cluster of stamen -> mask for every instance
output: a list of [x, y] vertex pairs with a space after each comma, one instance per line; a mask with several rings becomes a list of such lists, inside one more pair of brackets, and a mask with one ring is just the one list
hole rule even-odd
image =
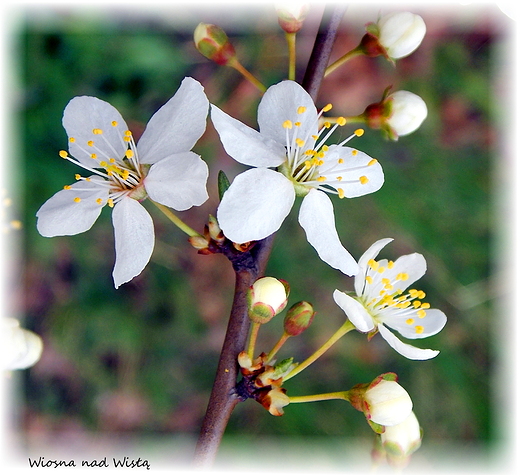
[[[378, 162], [372, 158], [366, 165], [355, 167], [348, 167], [348, 157], [343, 157], [333, 160], [326, 158], [329, 147], [324, 144], [337, 128], [345, 125], [348, 121], [343, 117], [336, 117], [333, 124], [325, 119], [317, 134], [305, 137], [297, 136], [301, 121], [286, 120], [282, 125], [286, 132], [287, 165], [289, 177], [296, 183], [338, 195], [341, 199], [345, 197], [345, 192], [342, 185], [357, 183], [366, 184], [369, 180], [361, 171]], [[353, 138], [363, 136], [363, 129], [357, 129], [353, 134], [337, 145], [341, 147]], [[359, 176], [356, 180], [344, 178], [343, 173], [360, 170]], [[318, 125], [322, 118], [323, 113], [330, 111], [333, 105], [329, 104], [318, 113], [317, 120]], [[306, 108], [301, 106], [296, 110], [299, 115], [306, 114]], [[358, 150], [351, 150], [352, 157], [358, 154]], [[311, 148], [307, 148], [309, 140], [312, 144]]]
[[[105, 179], [105, 182], [98, 181], [99, 187], [108, 187], [108, 198], [97, 198], [96, 203], [100, 205], [108, 204], [111, 208], [121, 199], [132, 192], [141, 185], [143, 176], [136, 152], [136, 146], [131, 131], [127, 130], [121, 137], [121, 141], [125, 145], [126, 151], [123, 157], [119, 157], [117, 152], [103, 134], [103, 130], [99, 128], [93, 128], [92, 133], [108, 144], [114, 155], [110, 156], [104, 151], [108, 148], [99, 148], [95, 140], [88, 140], [85, 147], [77, 143], [76, 138], [70, 137], [68, 142], [73, 143], [90, 156], [93, 161], [91, 167], [70, 156], [67, 151], [63, 150], [58, 153], [61, 157]], [[90, 182], [91, 178], [75, 174], [75, 180]], [[91, 191], [91, 189], [84, 189], [75, 186], [74, 191]], [[73, 201], [77, 203], [81, 202], [80, 196], [74, 196]], [[111, 121], [111, 127], [118, 127], [117, 121]], [[66, 185], [63, 189], [68, 190], [72, 189], [72, 185]]]
[[[409, 289], [406, 294], [398, 287], [399, 283], [407, 281], [410, 276], [406, 273], [399, 273], [394, 276], [392, 280], [381, 276], [387, 271], [393, 268], [394, 264], [392, 261], [387, 261], [385, 265], [372, 259], [368, 261], [368, 269], [365, 278], [366, 283], [364, 292], [365, 300], [364, 304], [373, 315], [382, 314], [386, 311], [391, 311], [394, 316], [398, 316], [404, 318], [407, 325], [414, 326], [415, 334], [420, 334], [424, 332], [424, 327], [416, 322], [416, 318], [421, 319], [426, 316], [426, 309], [430, 308], [430, 304], [422, 301], [426, 295], [422, 290], [413, 289]], [[369, 291], [369, 286], [377, 285], [382, 288], [377, 295], [373, 295], [373, 291]]]

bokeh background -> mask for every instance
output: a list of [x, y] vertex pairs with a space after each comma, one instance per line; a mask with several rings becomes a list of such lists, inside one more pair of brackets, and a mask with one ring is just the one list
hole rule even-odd
[[[225, 257], [197, 255], [184, 236], [151, 206], [158, 238], [152, 260], [139, 277], [115, 291], [110, 278], [114, 259], [113, 232], [108, 209], [89, 232], [73, 237], [42, 238], [36, 231], [35, 213], [45, 200], [74, 179], [75, 167], [57, 156], [67, 143], [61, 120], [64, 105], [75, 95], [94, 95], [115, 105], [137, 135], [153, 113], [175, 93], [183, 77], [192, 76], [202, 83], [211, 102], [253, 127], [260, 93], [234, 70], [212, 64], [195, 50], [191, 34], [200, 21], [217, 24], [226, 29], [243, 64], [267, 86], [286, 78], [287, 57], [284, 37], [271, 4], [205, 6], [177, 3], [145, 9], [117, 4], [104, 8], [35, 6], [15, 12], [9, 44], [12, 66], [13, 148], [16, 158], [7, 189], [19, 207], [14, 209], [24, 228], [13, 232], [21, 261], [14, 267], [8, 292], [14, 296], [16, 316], [45, 340], [42, 359], [31, 369], [11, 375], [12, 399], [8, 422], [14, 433], [13, 444], [21, 458], [100, 458], [120, 453], [150, 459], [153, 466], [177, 467], [189, 463], [211, 387], [231, 303], [234, 275]], [[417, 5], [403, 8], [422, 15], [429, 31], [420, 49], [393, 67], [381, 58], [356, 58], [325, 79], [316, 105], [332, 102], [336, 115], [357, 115], [370, 103], [378, 101], [387, 85], [417, 93], [428, 103], [429, 117], [418, 131], [393, 143], [384, 140], [379, 131], [369, 130], [352, 145], [379, 159], [387, 177], [380, 192], [351, 200], [334, 200], [337, 225], [343, 244], [358, 258], [377, 238], [394, 237], [380, 256], [392, 259], [414, 251], [425, 255], [429, 272], [418, 284], [433, 307], [444, 310], [449, 319], [443, 332], [416, 345], [442, 350], [438, 358], [422, 362], [405, 360], [377, 336], [370, 343], [360, 333], [349, 334], [314, 365], [286, 384], [290, 396], [342, 390], [394, 370], [414, 401], [414, 409], [424, 430], [424, 440], [410, 467], [451, 469], [459, 465], [483, 468], [503, 461], [508, 447], [508, 422], [501, 408], [507, 392], [502, 378], [508, 361], [507, 342], [496, 330], [509, 325], [503, 276], [499, 258], [506, 242], [507, 176], [503, 170], [508, 160], [499, 113], [510, 89], [507, 60], [512, 21], [494, 5]], [[340, 400], [287, 406], [284, 417], [275, 418], [251, 400], [233, 412], [218, 461], [232, 468], [247, 464], [291, 468], [291, 464], [347, 470], [355, 460], [367, 465], [373, 436], [362, 415]], [[267, 273], [291, 283], [290, 304], [303, 299], [313, 302], [318, 315], [308, 332], [288, 342], [280, 355], [302, 361], [342, 323], [344, 317], [331, 298], [334, 289], [352, 290], [353, 281], [320, 261], [297, 223], [297, 205], [276, 237]], [[231, 179], [244, 168], [226, 155], [209, 120], [207, 130], [195, 149], [210, 164], [209, 202], [180, 216], [199, 231], [218, 204], [216, 176], [223, 169]], [[332, 53], [332, 61], [358, 44], [366, 23], [391, 10], [387, 5], [353, 3], [348, 9]], [[298, 79], [302, 78], [324, 6], [314, 4], [298, 38]], [[267, 352], [281, 334], [281, 316], [262, 329], [258, 348]]]

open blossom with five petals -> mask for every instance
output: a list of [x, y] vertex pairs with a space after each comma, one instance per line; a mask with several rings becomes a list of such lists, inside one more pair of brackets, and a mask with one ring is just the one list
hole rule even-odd
[[95, 97], [82, 96], [73, 98], [66, 106], [63, 117], [63, 125], [69, 138], [69, 152], [61, 151], [59, 155], [91, 173], [87, 178], [76, 174], [76, 183], [66, 186], [44, 203], [37, 213], [37, 229], [45, 237], [73, 235], [89, 230], [99, 216], [105, 204], [113, 208], [112, 219], [115, 235], [116, 259], [112, 277], [116, 288], [140, 274], [150, 259], [155, 243], [153, 220], [140, 202], [148, 198], [179, 211], [203, 204], [208, 198], [206, 187], [208, 167], [200, 157], [190, 150], [205, 130], [209, 104], [200, 83], [191, 78], [185, 78], [176, 94], [153, 115], [137, 144], [119, 112], [111, 105]]
[[361, 196], [376, 191], [382, 186], [384, 179], [382, 169], [377, 160], [362, 152], [344, 145], [355, 134], [338, 144], [327, 146], [325, 142], [338, 125], [345, 125], [341, 117], [334, 126], [326, 122], [320, 127], [321, 114], [331, 108], [330, 104], [318, 113], [311, 97], [300, 85], [293, 81], [283, 81], [267, 89], [259, 105], [258, 112], [259, 132], [243, 124], [212, 105], [211, 118], [226, 152], [240, 163], [255, 167], [238, 175], [224, 195], [217, 212], [217, 219], [225, 235], [234, 242], [241, 243], [263, 239], [278, 230], [293, 206], [296, 196], [303, 197], [298, 219], [306, 234], [308, 240], [323, 261], [349, 275], [354, 275], [358, 270], [357, 263], [341, 243], [336, 230], [333, 207], [327, 193], [350, 198]]
[[377, 241], [362, 255], [359, 261], [360, 270], [355, 279], [355, 298], [338, 290], [334, 291], [333, 298], [346, 314], [348, 318], [360, 332], [371, 333], [379, 332], [392, 348], [409, 359], [423, 360], [435, 357], [440, 351], [428, 349], [420, 349], [399, 340], [387, 327], [397, 331], [403, 336], [410, 339], [424, 338], [437, 334], [444, 326], [447, 320], [445, 314], [437, 309], [431, 309], [429, 303], [423, 302], [425, 292], [415, 289], [409, 289], [405, 294], [405, 289], [426, 273], [426, 261], [421, 254], [415, 253], [399, 257], [395, 262], [384, 259], [378, 261], [374, 260], [382, 248], [393, 240], [388, 238]]

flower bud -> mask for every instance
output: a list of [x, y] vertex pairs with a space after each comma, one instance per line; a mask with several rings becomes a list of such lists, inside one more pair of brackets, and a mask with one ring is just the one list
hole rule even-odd
[[397, 91], [387, 96], [387, 90], [380, 102], [368, 105], [363, 114], [368, 126], [375, 129], [382, 129], [389, 139], [396, 140], [401, 136], [407, 135], [418, 129], [427, 116], [428, 112], [426, 104], [422, 98], [415, 94], [407, 91]]
[[292, 2], [290, 3], [283, 3], [275, 5], [278, 17], [278, 21], [282, 29], [287, 33], [295, 33], [300, 30], [307, 15], [310, 7], [309, 3]]
[[285, 413], [282, 408], [286, 406], [290, 403], [289, 397], [285, 394], [286, 390], [283, 388], [273, 388], [267, 392], [260, 402], [272, 415], [277, 416], [281, 416]]
[[312, 305], [307, 302], [303, 301], [295, 304], [289, 309], [284, 320], [284, 329], [287, 334], [291, 336], [297, 336], [309, 327], [312, 322], [316, 312], [314, 312]]
[[424, 20], [418, 15], [408, 12], [400, 12], [398, 13], [391, 13], [383, 16], [375, 23], [371, 23], [367, 25], [367, 33], [362, 41], [363, 49], [366, 55], [371, 56], [377, 56], [381, 54], [391, 60], [395, 60], [407, 56], [417, 49], [425, 36], [426, 30], [426, 26]]
[[3, 323], [4, 327], [4, 335], [6, 336], [3, 349], [4, 353], [4, 359], [3, 363], [4, 369], [10, 370], [25, 369], [35, 364], [40, 359], [43, 348], [42, 338], [33, 332], [20, 327], [18, 320], [11, 318], [6, 318]]
[[363, 412], [370, 423], [377, 424], [383, 426], [392, 426], [401, 423], [408, 417], [412, 410], [413, 405], [410, 397], [404, 388], [396, 382], [397, 376], [393, 373], [386, 373], [379, 376], [368, 385], [357, 385], [349, 391], [349, 400], [354, 408]]
[[250, 288], [248, 292], [249, 314], [250, 319], [256, 323], [266, 323], [283, 310], [287, 304], [289, 289], [287, 282], [276, 279], [272, 277], [264, 277], [257, 280]]
[[226, 65], [232, 60], [236, 58], [235, 50], [232, 44], [230, 43], [226, 33], [220, 27], [211, 24], [199, 23], [194, 32], [194, 39], [195, 45], [198, 51], [207, 58], [215, 62], [220, 65]]
[[409, 416], [402, 422], [393, 426], [386, 427], [384, 433], [381, 434], [381, 442], [385, 450], [387, 456], [387, 460], [393, 465], [402, 466], [406, 463], [410, 455], [420, 447], [422, 436], [418, 420], [412, 411]]

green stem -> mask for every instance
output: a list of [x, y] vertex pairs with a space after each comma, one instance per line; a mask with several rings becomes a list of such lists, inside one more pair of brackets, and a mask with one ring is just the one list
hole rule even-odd
[[261, 324], [256, 322], [252, 322], [251, 326], [249, 339], [247, 351], [248, 356], [253, 360], [254, 356], [254, 351], [259, 331]]
[[355, 328], [353, 324], [347, 319], [344, 324], [313, 354], [291, 371], [284, 379], [284, 382], [295, 376], [309, 366], [320, 357], [329, 349], [343, 336], [347, 333]]
[[167, 207], [163, 205], [152, 200], [150, 200], [154, 205], [158, 207], [158, 209], [162, 211], [169, 220], [190, 237], [203, 237], [202, 235], [190, 227], [185, 223], [178, 217]]
[[327, 400], [340, 399], [348, 401], [349, 400], [348, 391], [339, 391], [341, 392], [336, 392], [313, 395], [303, 396], [290, 397], [290, 403], [300, 403], [313, 402]]
[[275, 345], [268, 355], [266, 359], [267, 362], [271, 361], [276, 354], [279, 350], [285, 343], [291, 335], [289, 335], [285, 331], [279, 340]]
[[234, 60], [229, 62], [228, 65], [236, 70], [240, 73], [250, 82], [256, 87], [263, 93], [266, 91], [266, 87], [255, 77], [235, 58]]
[[296, 33], [286, 33], [286, 38], [288, 46], [289, 58], [288, 80], [295, 80], [296, 64]]
[[353, 58], [365, 54], [358, 46], [344, 55], [326, 68], [324, 75], [325, 77], [342, 65], [348, 61]]

